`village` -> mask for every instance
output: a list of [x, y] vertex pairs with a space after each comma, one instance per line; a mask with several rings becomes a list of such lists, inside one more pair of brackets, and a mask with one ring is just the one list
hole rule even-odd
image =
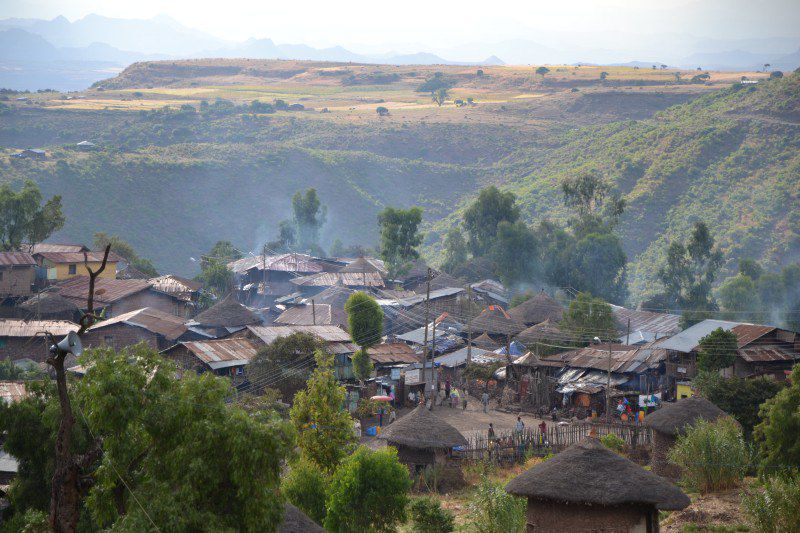
[[[521, 299], [497, 279], [461, 280], [416, 260], [399, 276], [391, 277], [383, 260], [375, 257], [320, 257], [300, 252], [247, 254], [224, 264], [232, 281], [229, 292], [209, 294], [202, 282], [170, 274], [149, 278], [113, 251], [60, 243], [39, 243], [0, 253], [0, 314], [0, 359], [14, 366], [16, 379], [0, 382], [4, 402], [9, 406], [35, 393], [30, 384], [53, 375], [48, 360], [58, 348], [53, 343], [81, 331], [78, 347], [63, 350], [67, 382], [78, 382], [92, 373], [94, 349], [109, 349], [121, 354], [137, 345], [155, 351], [177, 377], [210, 374], [228, 383], [226, 402], [234, 404], [269, 395], [286, 410], [322, 364], [315, 351], [327, 353], [353, 434], [368, 450], [396, 447], [398, 460], [409, 470], [412, 494], [458, 492], [469, 485], [470, 464], [521, 472], [504, 487], [509, 494], [528, 499], [524, 520], [529, 531], [658, 531], [663, 511], [680, 511], [690, 506], [690, 499], [676, 484], [682, 476], [669, 451], [694, 423], [732, 417], [700, 394], [694, 380], [702, 371], [704, 353], [723, 348], [715, 335], [731, 334], [730, 359], [717, 372], [726, 378], [767, 380], [787, 389], [793, 365], [800, 361], [800, 333], [769, 325], [706, 318], [684, 328], [678, 314], [608, 305], [614, 328], [576, 329], [576, 316], [587, 315], [583, 295], [565, 288], [528, 290]], [[0, 464], [4, 495], [12, 485], [20, 465], [5, 451]], [[316, 531], [322, 528], [295, 508], [297, 524], [287, 520], [279, 531]], [[351, 327], [370, 314], [380, 322], [357, 332]], [[87, 300], [94, 320], [86, 327]]]

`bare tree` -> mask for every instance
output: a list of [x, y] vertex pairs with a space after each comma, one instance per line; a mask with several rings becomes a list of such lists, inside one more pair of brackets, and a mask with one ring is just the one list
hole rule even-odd
[[[72, 451], [72, 435], [75, 423], [75, 419], [68, 393], [65, 370], [66, 352], [51, 348], [51, 355], [46, 361], [55, 371], [61, 417], [55, 445], [55, 466], [52, 482], [49, 523], [52, 530], [57, 533], [75, 532], [78, 523], [81, 497], [91, 485], [91, 479], [84, 473], [99, 458], [102, 452], [99, 441], [94, 442], [85, 454], [75, 455]], [[89, 268], [87, 255], [84, 251], [84, 265], [89, 275], [89, 284], [87, 298], [87, 307], [79, 322], [80, 326], [77, 335], [82, 335], [98, 318], [94, 311], [94, 291], [96, 278], [105, 270], [110, 250], [110, 243], [105, 249], [101, 265], [96, 271]], [[48, 335], [48, 343], [52, 346], [56, 343], [52, 335]]]

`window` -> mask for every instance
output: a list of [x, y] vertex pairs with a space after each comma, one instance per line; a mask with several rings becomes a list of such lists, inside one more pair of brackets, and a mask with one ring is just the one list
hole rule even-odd
[[104, 336], [104, 342], [106, 345], [110, 345], [113, 344], [113, 336]]
[[76, 275], [77, 273], [77, 268], [76, 264], [69, 264], [68, 267], [68, 274], [71, 275]]
[[243, 367], [235, 367], [235, 375], [243, 375]]

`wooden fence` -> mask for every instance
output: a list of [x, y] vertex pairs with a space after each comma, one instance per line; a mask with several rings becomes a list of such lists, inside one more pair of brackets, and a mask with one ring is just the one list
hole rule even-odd
[[526, 429], [521, 432], [511, 431], [497, 432], [493, 439], [489, 439], [487, 433], [475, 434], [469, 437], [467, 446], [456, 450], [453, 456], [468, 461], [485, 461], [502, 463], [521, 462], [532, 455], [543, 456], [552, 453], [558, 453], [567, 447], [584, 439], [594, 427], [599, 438], [610, 433], [620, 437], [631, 450], [643, 446], [649, 446], [652, 442], [652, 433], [649, 428], [631, 425], [581, 422], [565, 425], [548, 427], [543, 435], [539, 428]]

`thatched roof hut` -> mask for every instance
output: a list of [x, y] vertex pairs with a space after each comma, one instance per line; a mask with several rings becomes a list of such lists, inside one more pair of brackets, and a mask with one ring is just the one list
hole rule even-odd
[[563, 331], [554, 323], [549, 320], [544, 321], [529, 327], [518, 334], [515, 338], [527, 346], [537, 343], [548, 342], [562, 342], [571, 340], [573, 338], [570, 334]]
[[660, 433], [674, 437], [685, 433], [686, 429], [699, 420], [713, 421], [728, 414], [708, 400], [699, 396], [693, 396], [670, 403], [665, 403], [662, 407], [645, 418], [645, 425]]
[[241, 328], [247, 325], [257, 324], [262, 322], [260, 317], [246, 307], [235, 300], [232, 295], [229, 295], [208, 309], [197, 315], [192, 321], [192, 323], [207, 327], [226, 328]]
[[[433, 291], [446, 288], [455, 287], [463, 287], [465, 283], [446, 273], [442, 272], [431, 279], [430, 286], [430, 290]], [[414, 291], [419, 294], [425, 294], [427, 290], [427, 282], [423, 282], [415, 287]]]
[[516, 335], [525, 329], [524, 325], [511, 318], [505, 310], [501, 306], [495, 305], [491, 305], [485, 309], [472, 322], [472, 330], [478, 332], [484, 332], [491, 336], [512, 336]]
[[66, 298], [55, 292], [41, 292], [32, 296], [22, 303], [19, 307], [25, 317], [37, 317], [48, 319], [60, 319], [74, 321], [79, 317], [80, 313], [78, 305], [73, 301]]
[[665, 403], [662, 407], [645, 418], [644, 424], [653, 430], [653, 442], [651, 458], [652, 471], [661, 476], [672, 479], [678, 479], [680, 475], [680, 469], [675, 465], [669, 462], [667, 456], [669, 451], [675, 443], [677, 436], [684, 434], [687, 429], [699, 420], [713, 421], [728, 414], [708, 400], [699, 396], [693, 396], [688, 398], [681, 399], [673, 403]]
[[382, 274], [386, 273], [375, 264], [364, 257], [360, 257], [355, 260], [342, 267], [338, 272], [349, 273], [365, 273], [376, 272]]
[[513, 319], [528, 326], [541, 323], [545, 321], [556, 323], [560, 322], [563, 316], [564, 308], [560, 303], [542, 291], [520, 304], [508, 310], [509, 316]]
[[284, 508], [284, 512], [282, 521], [278, 528], [278, 533], [324, 533], [325, 530], [295, 506], [290, 503], [286, 502]]
[[388, 444], [397, 448], [399, 460], [414, 470], [439, 462], [445, 462], [450, 451], [454, 446], [467, 446], [467, 440], [458, 430], [421, 405], [385, 428], [378, 438], [386, 440]]
[[492, 339], [488, 334], [484, 332], [476, 338], [472, 339], [472, 343], [477, 347], [487, 350], [492, 351], [499, 348], [499, 344]]
[[527, 521], [529, 530], [542, 531], [614, 530], [625, 531], [637, 530], [657, 532], [658, 510], [679, 510], [689, 505], [690, 500], [679, 488], [602, 445], [596, 438], [589, 437], [511, 480], [505, 487], [508, 492], [528, 499]]

